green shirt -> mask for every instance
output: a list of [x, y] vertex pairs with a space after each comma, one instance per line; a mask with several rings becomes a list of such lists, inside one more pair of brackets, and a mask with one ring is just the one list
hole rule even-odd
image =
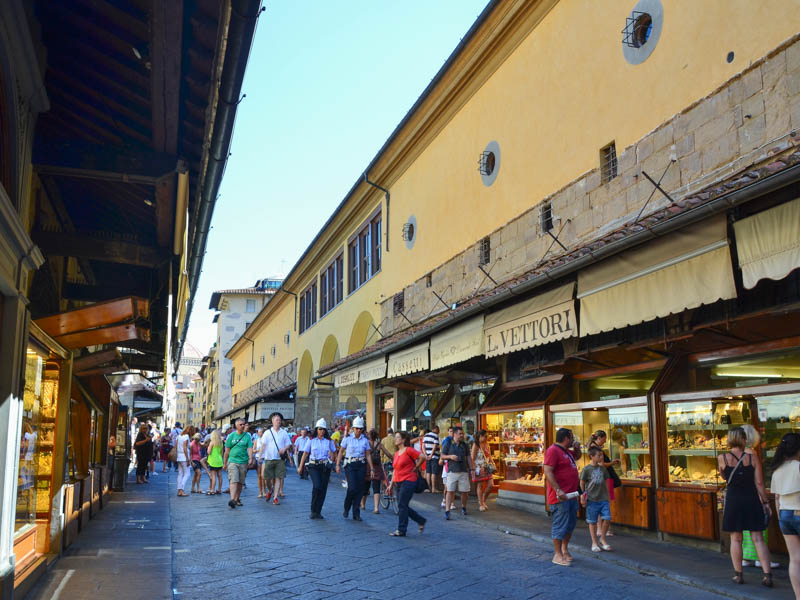
[[247, 464], [249, 460], [248, 448], [252, 447], [252, 439], [249, 433], [244, 432], [241, 434], [233, 433], [228, 435], [225, 444], [226, 448], [230, 449], [230, 452], [228, 461], [232, 463]]

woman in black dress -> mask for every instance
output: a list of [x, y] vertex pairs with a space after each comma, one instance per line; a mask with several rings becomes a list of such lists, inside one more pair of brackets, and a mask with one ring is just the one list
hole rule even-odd
[[764, 485], [762, 467], [760, 461], [751, 451], [747, 451], [747, 436], [743, 428], [735, 427], [728, 432], [728, 446], [730, 451], [718, 456], [718, 465], [722, 478], [728, 483], [723, 516], [722, 529], [730, 534], [731, 545], [730, 554], [734, 569], [733, 581], [739, 584], [744, 583], [742, 571], [742, 543], [743, 531], [750, 530], [752, 540], [756, 548], [764, 574], [762, 580], [763, 586], [772, 587], [772, 580], [769, 551], [763, 537], [763, 532], [766, 528], [770, 511], [767, 494]]
[[134, 445], [137, 464], [136, 468], [137, 484], [142, 483], [148, 483], [146, 476], [148, 468], [153, 452], [153, 443], [148, 430], [148, 425], [144, 423], [140, 427]]

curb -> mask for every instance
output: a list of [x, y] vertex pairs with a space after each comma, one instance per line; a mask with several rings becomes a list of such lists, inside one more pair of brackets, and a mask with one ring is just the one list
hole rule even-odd
[[[642, 563], [610, 553], [605, 552], [597, 554], [581, 546], [577, 545], [570, 548], [574, 553], [619, 566], [644, 575], [653, 576], [720, 596], [737, 600], [753, 600], [754, 596], [746, 595], [738, 595], [727, 590], [723, 592], [715, 584], [696, 580], [677, 571], [660, 568], [648, 563]], [[507, 534], [526, 538], [550, 546], [552, 545], [552, 539], [548, 536], [515, 527], [493, 524], [468, 514], [460, 518], [485, 528], [495, 530]], [[430, 505], [420, 501], [412, 499], [410, 503], [416, 509], [431, 509]]]

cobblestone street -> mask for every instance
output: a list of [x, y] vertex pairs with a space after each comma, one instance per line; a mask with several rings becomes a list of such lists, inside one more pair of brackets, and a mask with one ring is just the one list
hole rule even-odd
[[[678, 597], [687, 600], [721, 597], [577, 554], [572, 569], [551, 565], [549, 548], [526, 539], [482, 527], [456, 516], [446, 523], [441, 512], [427, 511], [428, 524], [422, 536], [411, 523], [407, 539], [387, 536], [396, 526], [395, 514], [365, 512], [361, 523], [342, 519], [343, 490], [340, 477], [333, 477], [324, 509], [325, 521], [307, 519], [311, 484], [290, 473], [284, 501], [277, 507], [257, 499], [255, 474], [251, 470], [241, 508], [229, 509], [226, 496], [195, 495], [184, 499], [174, 496], [175, 476], [158, 473], [147, 487], [130, 484], [126, 493], [114, 495], [114, 503], [94, 521], [30, 596], [36, 599], [113, 597], [117, 600], [128, 598], [181, 598], [210, 596], [217, 600], [246, 597], [297, 600], [307, 598], [398, 598], [421, 593], [427, 598], [479, 598], [489, 600], [590, 596], [594, 599], [639, 597], [646, 593], [649, 600]], [[171, 547], [172, 578], [168, 580]], [[162, 513], [167, 503], [170, 515]]]

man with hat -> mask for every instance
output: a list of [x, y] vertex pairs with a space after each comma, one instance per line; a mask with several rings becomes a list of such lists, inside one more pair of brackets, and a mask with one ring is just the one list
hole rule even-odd
[[369, 441], [363, 434], [364, 426], [364, 419], [358, 415], [353, 421], [353, 432], [342, 440], [337, 457], [336, 472], [340, 474], [340, 465], [344, 453], [344, 463], [347, 482], [347, 491], [344, 503], [344, 517], [347, 518], [351, 507], [352, 507], [354, 521], [361, 521], [360, 512], [360, 505], [368, 467], [371, 479], [373, 472], [373, 467]]
[[313, 438], [309, 437], [300, 458], [297, 472], [301, 474], [306, 466], [312, 482], [311, 510], [310, 519], [323, 519], [321, 512], [325, 499], [331, 471], [331, 466], [336, 454], [336, 446], [329, 436], [325, 419], [321, 418], [317, 421]]
[[266, 502], [269, 503], [271, 498], [274, 505], [280, 505], [279, 497], [283, 495], [283, 486], [286, 473], [286, 459], [292, 443], [289, 435], [281, 426], [283, 419], [282, 413], [275, 412], [269, 417], [273, 425], [262, 436], [260, 445], [263, 461], [263, 477], [267, 486]]

